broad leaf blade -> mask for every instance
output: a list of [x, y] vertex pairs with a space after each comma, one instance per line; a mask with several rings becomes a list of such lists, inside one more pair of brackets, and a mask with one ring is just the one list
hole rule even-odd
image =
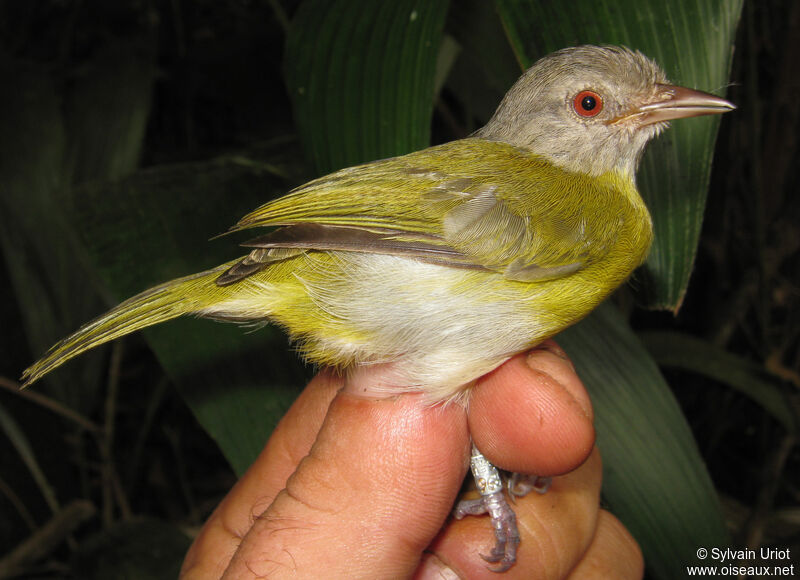
[[447, 1], [395, 0], [388, 2], [363, 2], [359, 0], [311, 0], [303, 3], [296, 13], [287, 41], [286, 76], [298, 130], [318, 174], [366, 161], [401, 154], [429, 146], [437, 54], [441, 41], [447, 7]]
[[[726, 86], [731, 63], [733, 41], [742, 5], [741, 0], [683, 0], [676, 2], [665, 2], [658, 0], [599, 3], [595, 0], [580, 0], [566, 3], [544, 2], [533, 0], [497, 0], [496, 5], [520, 64], [525, 68], [538, 58], [556, 49], [579, 44], [621, 44], [641, 51], [661, 64], [672, 82], [701, 90], [720, 92]], [[641, 301], [649, 307], [677, 310], [682, 301], [693, 265], [704, 212], [714, 143], [720, 117], [709, 117], [677, 121], [668, 132], [649, 147], [639, 173], [639, 187], [653, 215], [656, 238], [648, 261], [638, 275]]]
[[128, 176], [138, 167], [143, 146], [146, 127], [150, 113], [157, 68], [154, 57], [156, 49], [154, 39], [147, 34], [140, 38], [113, 39], [88, 62], [84, 64], [85, 72], [78, 75], [65, 94], [64, 119], [68, 140], [67, 162], [71, 181], [77, 185], [92, 180], [113, 180]]
[[[32, 353], [40, 353], [102, 308], [102, 299], [87, 281], [93, 278], [84, 253], [64, 218], [71, 185], [77, 180], [101, 180], [128, 174], [136, 167], [149, 111], [155, 67], [150, 58], [140, 58], [132, 46], [147, 45], [148, 39], [137, 42], [124, 38], [115, 42], [114, 59], [103, 53], [87, 64], [86, 71], [72, 79], [66, 89], [53, 78], [49, 66], [4, 60], [0, 66], [4, 74], [14, 78], [13, 89], [3, 93], [1, 112], [3, 132], [0, 142], [0, 181], [3, 185], [0, 238]], [[87, 410], [96, 402], [91, 386], [100, 386], [104, 374], [100, 357], [93, 353], [74, 364], [68, 373], [47, 377], [45, 389], [73, 408]], [[102, 115], [97, 115], [97, 102], [102, 103]], [[83, 389], [71, 388], [74, 383], [85, 385]]]
[[654, 577], [668, 579], [682, 577], [686, 564], [693, 564], [698, 546], [726, 546], [728, 539], [715, 491], [679, 406], [655, 364], [614, 306], [606, 303], [581, 323], [559, 335], [558, 340], [569, 354], [591, 395], [596, 412], [597, 444], [603, 457], [604, 471], [603, 495], [612, 512], [619, 517], [641, 545], [648, 568]]

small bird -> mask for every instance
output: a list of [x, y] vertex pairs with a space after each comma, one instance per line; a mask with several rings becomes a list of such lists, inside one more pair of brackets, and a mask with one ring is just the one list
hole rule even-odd
[[[250, 254], [213, 269], [161, 284], [134, 296], [62, 340], [22, 375], [26, 386], [86, 350], [129, 333], [186, 314], [233, 322], [271, 321], [284, 328], [308, 361], [345, 370], [365, 365], [388, 364], [382, 387], [392, 392], [424, 391], [431, 404], [465, 400], [475, 379], [585, 317], [645, 260], [653, 236], [651, 217], [636, 187], [635, 173], [646, 144], [674, 119], [734, 110], [733, 104], [713, 95], [669, 84], [660, 67], [640, 53], [623, 47], [586, 45], [560, 50], [539, 60], [510, 88], [490, 121], [472, 136], [405, 155], [343, 169], [310, 182], [244, 216], [230, 231], [269, 226], [277, 228], [244, 244]], [[472, 468], [482, 497], [456, 514], [489, 512], [497, 540], [487, 560], [501, 572], [514, 564], [519, 537], [514, 515], [503, 495], [496, 469], [473, 447]]]

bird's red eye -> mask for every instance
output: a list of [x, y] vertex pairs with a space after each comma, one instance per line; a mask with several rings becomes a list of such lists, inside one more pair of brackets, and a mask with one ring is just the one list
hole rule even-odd
[[599, 114], [603, 108], [603, 102], [600, 95], [592, 91], [585, 90], [578, 93], [573, 100], [573, 107], [577, 114], [583, 117], [593, 117]]

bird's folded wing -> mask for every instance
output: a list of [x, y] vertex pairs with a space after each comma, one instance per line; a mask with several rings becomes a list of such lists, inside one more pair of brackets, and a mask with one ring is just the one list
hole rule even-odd
[[309, 250], [339, 250], [401, 255], [456, 267], [497, 270], [512, 280], [529, 281], [558, 277], [571, 273], [602, 256], [613, 242], [614, 230], [595, 230], [589, 217], [596, 204], [607, 204], [615, 195], [587, 177], [562, 171], [538, 157], [506, 144], [475, 139], [465, 139], [403, 156], [345, 169], [311, 182], [245, 216], [231, 229], [235, 231], [262, 226], [284, 226], [244, 245], [257, 248], [219, 283], [229, 283], [259, 269], [259, 265]]

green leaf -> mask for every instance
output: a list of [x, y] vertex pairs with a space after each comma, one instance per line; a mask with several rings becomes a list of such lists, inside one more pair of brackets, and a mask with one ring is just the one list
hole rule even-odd
[[695, 562], [695, 552], [699, 546], [723, 546], [729, 543], [716, 494], [690, 430], [676, 401], [654, 362], [614, 306], [605, 303], [583, 322], [559, 335], [557, 339], [569, 354], [590, 393], [596, 413], [597, 444], [602, 454], [604, 469], [603, 496], [612, 512], [620, 518], [642, 547], [648, 569], [654, 577], [669, 579], [683, 577], [685, 566]]
[[[45, 65], [0, 58], [0, 75], [13, 90], [0, 91], [0, 183], [0, 243], [8, 270], [6, 276], [15, 296], [31, 352], [40, 353], [99, 309], [97, 296], [86, 288], [85, 268], [80, 250], [64, 220], [61, 208], [69, 182], [66, 166], [67, 140], [58, 86]], [[100, 384], [100, 358], [94, 353], [73, 366], [68, 374], [48, 378], [44, 387], [49, 394], [72, 408], [87, 411], [94, 399], [93, 393], [69, 388], [70, 383]]]
[[659, 332], [653, 331], [640, 334], [643, 344], [660, 366], [690, 371], [707, 377], [731, 387], [758, 403], [789, 431], [796, 433], [798, 429], [798, 419], [792, 411], [792, 406], [785, 391], [781, 388], [779, 379], [768, 373], [761, 365], [728, 352], [721, 348], [704, 340], [683, 333], [663, 331]]
[[113, 39], [88, 62], [83, 65], [81, 72], [77, 74], [65, 96], [64, 121], [68, 138], [68, 164], [72, 183], [78, 184], [91, 180], [112, 180], [127, 176], [138, 167], [151, 105], [153, 85], [156, 79], [155, 48], [152, 37], [145, 36], [140, 39]]
[[390, 2], [364, 2], [360, 0], [307, 0], [297, 10], [288, 35], [286, 59], [286, 77], [299, 134], [318, 173], [323, 173], [362, 162], [402, 154], [429, 146], [437, 56], [441, 42], [448, 1], [394, 0]]
[[[579, 0], [571, 2], [546, 2], [534, 0], [497, 0], [496, 5], [519, 62], [526, 68], [539, 57], [556, 49], [579, 44], [621, 44], [640, 51], [659, 62], [673, 83], [709, 91], [724, 92], [731, 64], [734, 38], [743, 0], [685, 0], [666, 2], [659, 0], [631, 0], [624, 2], [599, 2], [595, 0]], [[652, 144], [644, 157], [638, 178], [640, 189], [653, 215], [656, 238], [648, 260], [637, 276], [640, 299], [647, 307], [677, 310], [681, 304], [693, 266], [705, 205], [714, 143], [720, 118], [716, 116], [674, 122], [674, 126]]]
[[[3, 185], [3, 198], [0, 203], [0, 240], [32, 352], [40, 353], [102, 309], [103, 301], [88, 281], [92, 276], [87, 257], [64, 218], [64, 206], [68, 203], [72, 182], [117, 178], [132, 172], [137, 165], [150, 108], [151, 91], [156, 72], [149, 37], [135, 42], [128, 38], [114, 40], [63, 88], [51, 74], [50, 67], [27, 62], [7, 60], [0, 61], [0, 76], [13, 79], [14, 90], [4, 91], [0, 97], [0, 181]], [[99, 353], [92, 353], [64, 373], [47, 378], [45, 390], [72, 408], [86, 412], [95, 404], [96, 394], [89, 386], [101, 386], [104, 370]], [[82, 389], [70, 388], [76, 383], [87, 385]]]

